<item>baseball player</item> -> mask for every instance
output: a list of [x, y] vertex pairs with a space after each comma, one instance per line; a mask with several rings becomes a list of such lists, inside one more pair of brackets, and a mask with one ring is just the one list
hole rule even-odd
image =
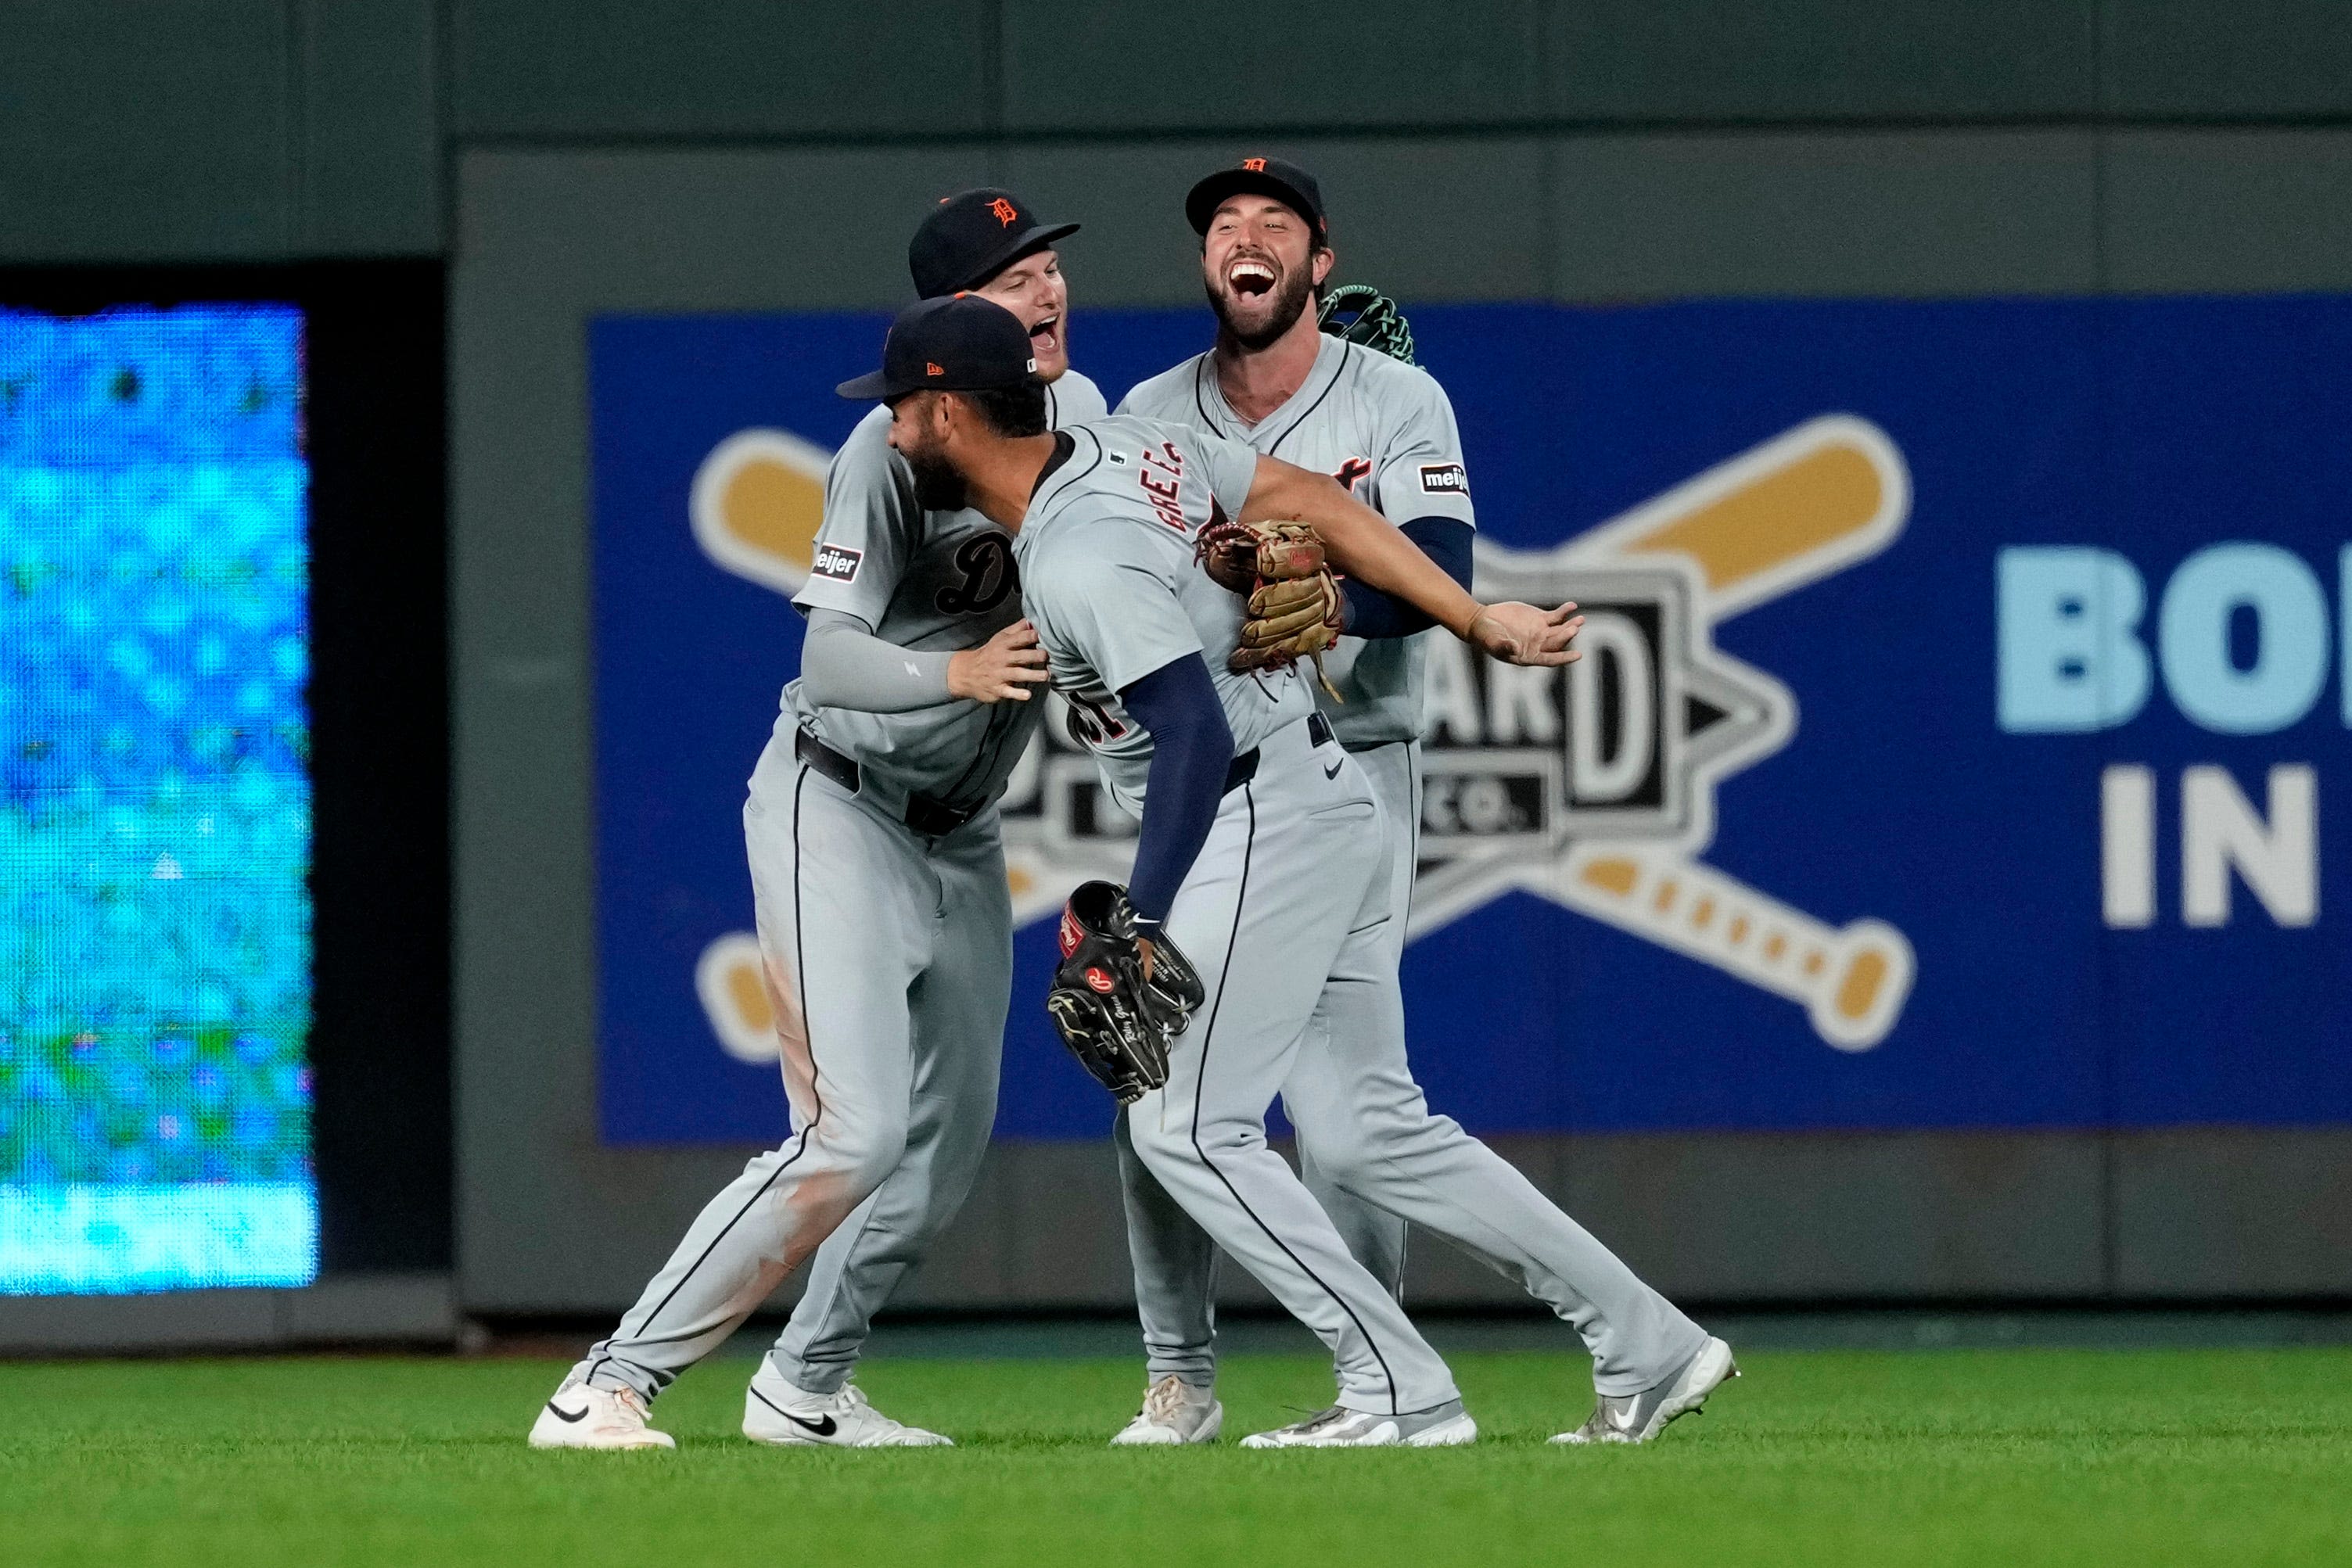
[[[794, 601], [809, 618], [802, 667], [751, 779], [744, 820], [756, 914], [794, 1134], [709, 1202], [616, 1330], [571, 1372], [531, 1428], [532, 1447], [668, 1448], [673, 1439], [646, 1423], [647, 1404], [680, 1373], [725, 1340], [813, 1250], [815, 1260], [805, 1294], [747, 1389], [743, 1432], [762, 1443], [860, 1447], [945, 1445], [950, 1439], [882, 1416], [849, 1380], [872, 1315], [966, 1197], [992, 1125], [1012, 967], [1010, 907], [995, 802], [1038, 720], [1045, 657], [1021, 612], [1011, 538], [934, 474], [917, 472], [890, 448], [888, 413], [874, 410], [834, 458], [809, 581]], [[943, 199], [914, 235], [908, 259], [919, 295], [929, 299], [975, 292], [1023, 345], [1048, 424], [1102, 416], [1105, 403], [1091, 382], [1067, 368], [1066, 293], [1055, 245], [1077, 226], [1044, 225], [1011, 193], [985, 188]]]
[[[1731, 1372], [1727, 1352], [1509, 1167], [1428, 1111], [1408, 1065], [1397, 981], [1417, 860], [1426, 614], [1355, 579], [1342, 584], [1345, 631], [1329, 660], [1335, 693], [1318, 696], [1332, 734], [1366, 776], [1391, 839], [1375, 977], [1331, 987], [1283, 1092], [1307, 1180], [1359, 1259], [1392, 1291], [1401, 1284], [1406, 1216], [1447, 1236], [1521, 1283], [1579, 1330], [1594, 1358], [1597, 1402], [1590, 1420], [1557, 1441], [1645, 1440]], [[1460, 586], [1472, 586], [1474, 513], [1455, 419], [1443, 388], [1411, 362], [1411, 336], [1389, 303], [1373, 296], [1350, 335], [1383, 339], [1387, 352], [1320, 329], [1311, 306], [1334, 265], [1319, 184], [1307, 171], [1277, 159], [1251, 159], [1202, 178], [1187, 194], [1186, 214], [1202, 239], [1204, 284], [1220, 325], [1214, 348], [1134, 388], [1119, 412], [1189, 424], [1331, 476], [1383, 516]], [[1223, 1422], [1213, 1389], [1214, 1246], [1122, 1136], [1118, 1147], [1149, 1372], [1144, 1408], [1114, 1442], [1151, 1444], [1213, 1440]], [[1413, 1192], [1377, 1167], [1382, 1138], [1461, 1146], [1434, 1189]]]
[[[918, 473], [953, 477], [984, 515], [1013, 532], [1026, 608], [1108, 792], [1140, 819], [1133, 880], [1105, 912], [1074, 898], [1064, 917], [1066, 957], [1081, 942], [1124, 944], [1126, 958], [1057, 975], [1054, 1004], [1133, 1016], [1160, 952], [1180, 975], [1192, 1018], [1124, 1113], [1132, 1148], [1164, 1190], [1330, 1347], [1341, 1381], [1334, 1409], [1249, 1442], [1274, 1447], [1438, 1446], [1472, 1441], [1477, 1431], [1444, 1363], [1413, 1329], [1393, 1295], [1350, 1255], [1329, 1219], [1265, 1139], [1264, 1111], [1313, 1040], [1309, 1024], [1330, 988], [1372, 984], [1387, 965], [1390, 837], [1365, 771], [1335, 740], [1296, 664], [1257, 666], [1244, 653], [1245, 601], [1196, 565], [1205, 531], [1276, 517], [1309, 523], [1339, 566], [1499, 657], [1529, 664], [1567, 663], [1573, 607], [1482, 606], [1399, 532], [1327, 478], [1223, 437], [1157, 421], [1121, 416], [1048, 434], [1017, 321], [983, 300], [955, 299], [914, 306], [893, 325], [881, 371], [841, 390], [893, 402], [892, 441]], [[1455, 1127], [1422, 1115], [1403, 1137], [1381, 1134], [1376, 1156], [1403, 1186], [1461, 1191], [1480, 1160], [1508, 1169]], [[1526, 1206], [1489, 1176], [1476, 1189], [1507, 1207]]]

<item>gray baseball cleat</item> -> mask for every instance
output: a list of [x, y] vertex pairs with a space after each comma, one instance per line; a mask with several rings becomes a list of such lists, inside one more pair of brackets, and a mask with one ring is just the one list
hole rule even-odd
[[1594, 1408], [1583, 1426], [1549, 1439], [1554, 1444], [1641, 1443], [1652, 1439], [1678, 1416], [1701, 1409], [1710, 1394], [1726, 1380], [1740, 1375], [1729, 1346], [1719, 1338], [1709, 1337], [1691, 1358], [1656, 1387], [1632, 1396], [1598, 1396]]
[[1383, 1415], [1331, 1407], [1294, 1425], [1245, 1437], [1243, 1447], [1256, 1448], [1408, 1446], [1442, 1447], [1466, 1445], [1477, 1437], [1477, 1427], [1458, 1398], [1426, 1411], [1404, 1415]]
[[1151, 1383], [1137, 1417], [1111, 1439], [1112, 1446], [1174, 1446], [1213, 1442], [1221, 1432], [1223, 1411], [1212, 1388], [1195, 1388], [1171, 1374]]

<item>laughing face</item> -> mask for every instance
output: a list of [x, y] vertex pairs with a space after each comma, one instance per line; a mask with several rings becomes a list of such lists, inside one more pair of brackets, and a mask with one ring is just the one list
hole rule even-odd
[[1244, 194], [1229, 198], [1215, 211], [1203, 239], [1203, 276], [1208, 298], [1226, 331], [1245, 349], [1256, 352], [1279, 340], [1298, 319], [1316, 285], [1328, 273], [1333, 253], [1317, 246], [1307, 222], [1289, 207], [1265, 195]]
[[1069, 367], [1066, 322], [1067, 291], [1056, 252], [1049, 248], [1025, 256], [1004, 268], [973, 292], [1000, 305], [1016, 316], [1029, 330], [1038, 377], [1049, 382], [1060, 378]]

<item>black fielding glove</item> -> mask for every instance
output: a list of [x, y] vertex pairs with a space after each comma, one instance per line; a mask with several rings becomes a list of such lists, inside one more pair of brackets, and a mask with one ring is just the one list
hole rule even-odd
[[1318, 309], [1318, 325], [1325, 333], [1372, 348], [1407, 364], [1416, 364], [1414, 342], [1409, 324], [1394, 301], [1371, 286], [1350, 284], [1328, 288]]
[[1123, 887], [1097, 880], [1079, 886], [1065, 906], [1060, 927], [1061, 963], [1046, 998], [1046, 1009], [1064, 1042], [1085, 1068], [1124, 1105], [1166, 1083], [1170, 1041], [1183, 1030], [1205, 994], [1191, 964], [1164, 936], [1153, 939], [1153, 974], [1148, 981], [1143, 975], [1140, 924]]

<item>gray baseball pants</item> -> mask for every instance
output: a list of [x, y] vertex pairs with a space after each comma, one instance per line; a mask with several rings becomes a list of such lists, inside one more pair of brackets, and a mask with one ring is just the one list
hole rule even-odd
[[757, 1158], [705, 1207], [610, 1338], [593, 1347], [578, 1369], [589, 1381], [653, 1396], [731, 1333], [813, 1252], [809, 1286], [769, 1359], [783, 1377], [807, 1390], [832, 1393], [849, 1378], [873, 1314], [966, 1198], [992, 1127], [1011, 977], [1011, 914], [997, 814], [992, 807], [950, 835], [928, 840], [868, 800], [851, 795], [792, 756], [789, 729], [762, 753], [743, 815], [759, 936], [778, 1028], [793, 1136]]
[[1339, 1372], [1340, 1406], [1378, 1414], [1423, 1411], [1459, 1396], [1448, 1368], [1409, 1322], [1393, 1294], [1351, 1255], [1329, 1218], [1265, 1139], [1265, 1111], [1293, 1072], [1329, 976], [1378, 965], [1387, 924], [1389, 839], [1365, 773], [1335, 743], [1316, 744], [1304, 719], [1261, 742], [1255, 777], [1226, 792], [1208, 839], [1169, 913], [1167, 932], [1201, 974], [1207, 998], [1172, 1049], [1167, 1082], [1124, 1110], [1127, 1145], [1163, 1194], [1327, 1343]]
[[[1413, 871], [1421, 787], [1419, 745], [1402, 744], [1360, 751], [1352, 758], [1381, 806], [1389, 852], [1379, 884], [1379, 925], [1360, 915], [1313, 1007], [1310, 1025], [1277, 1087], [1297, 1134], [1302, 1166], [1361, 1204], [1446, 1238], [1525, 1288], [1578, 1331], [1592, 1356], [1597, 1391], [1618, 1396], [1655, 1387], [1702, 1345], [1705, 1333], [1506, 1162], [1449, 1118], [1432, 1113], [1408, 1066], [1399, 971]], [[1129, 1239], [1150, 1376], [1174, 1375], [1202, 1385], [1213, 1380], [1214, 1245], [1178, 1200], [1129, 1138], [1120, 1145]], [[1274, 935], [1280, 960], [1306, 965], [1308, 956]], [[1309, 886], [1322, 883], [1311, 863], [1303, 874]]]

